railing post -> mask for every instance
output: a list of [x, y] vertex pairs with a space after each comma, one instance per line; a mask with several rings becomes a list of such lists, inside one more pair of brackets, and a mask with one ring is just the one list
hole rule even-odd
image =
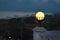
[[47, 30], [43, 27], [38, 27], [38, 26], [34, 28], [33, 29], [33, 40], [42, 40], [41, 36], [39, 35], [43, 35], [41, 34]]

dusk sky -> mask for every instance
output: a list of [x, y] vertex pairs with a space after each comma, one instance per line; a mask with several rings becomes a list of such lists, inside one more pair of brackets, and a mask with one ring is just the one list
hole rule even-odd
[[41, 10], [41, 11], [50, 12], [60, 12], [60, 0], [0, 0], [0, 11], [18, 11], [29, 12], [33, 12]]
[[[17, 13], [15, 13], [15, 12], [36, 12], [36, 11], [44, 11], [44, 12], [50, 12], [50, 13], [59, 13], [60, 12], [60, 0], [0, 0], [0, 17], [4, 16], [5, 17], [6, 14], [8, 14], [9, 11], [11, 15], [15, 13], [16, 15]], [[12, 12], [12, 13], [11, 13]], [[14, 12], [14, 13], [13, 12]], [[19, 14], [19, 13], [18, 13]], [[8, 15], [7, 15], [8, 16]]]

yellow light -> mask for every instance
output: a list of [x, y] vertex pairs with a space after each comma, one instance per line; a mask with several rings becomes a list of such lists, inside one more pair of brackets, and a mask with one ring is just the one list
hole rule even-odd
[[45, 16], [44, 12], [37, 12], [36, 15], [36, 19], [39, 20], [44, 20]]

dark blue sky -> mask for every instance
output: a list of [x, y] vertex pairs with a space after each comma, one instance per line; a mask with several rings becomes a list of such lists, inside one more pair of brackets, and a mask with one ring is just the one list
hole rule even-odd
[[60, 12], [60, 1], [58, 0], [0, 0], [0, 11], [16, 11], [29, 12], [33, 12], [41, 10], [41, 11], [50, 12]]

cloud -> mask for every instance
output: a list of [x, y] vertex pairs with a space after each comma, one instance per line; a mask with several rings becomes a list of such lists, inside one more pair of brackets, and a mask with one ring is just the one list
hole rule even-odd
[[35, 13], [31, 12], [0, 12], [0, 19], [3, 18], [11, 17], [12, 18], [16, 16], [21, 17], [28, 15], [30, 16], [31, 15]]
[[33, 2], [40, 3], [47, 3], [49, 1], [47, 0], [33, 0]]
[[24, 0], [17, 0], [18, 2], [22, 2]]
[[60, 0], [53, 0], [57, 3], [60, 3]]
[[41, 0], [44, 2], [48, 2], [48, 0]]

